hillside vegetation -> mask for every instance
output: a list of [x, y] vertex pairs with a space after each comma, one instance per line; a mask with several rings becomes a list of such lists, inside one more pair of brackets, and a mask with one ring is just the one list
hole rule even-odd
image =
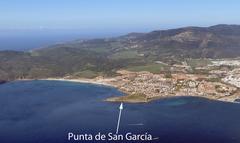
[[[148, 33], [133, 33], [123, 36], [113, 38], [86, 40], [79, 40], [62, 44], [54, 45], [47, 48], [37, 50], [29, 52], [3, 51], [0, 52], [0, 80], [13, 80], [19, 78], [36, 78], [59, 77], [68, 76], [92, 78], [99, 75], [106, 76], [114, 76], [119, 69], [129, 69], [134, 71], [149, 70], [156, 73], [159, 71], [167, 69], [166, 67], [160, 64], [156, 65], [154, 61], [161, 61], [170, 65], [178, 63], [179, 64], [187, 59], [210, 58], [232, 58], [240, 56], [240, 26], [236, 25], [218, 25], [210, 27], [189, 27], [167, 30], [155, 31]], [[197, 61], [191, 61], [191, 64], [196, 64]], [[205, 61], [206, 63], [201, 64], [205, 64], [209, 61]]]

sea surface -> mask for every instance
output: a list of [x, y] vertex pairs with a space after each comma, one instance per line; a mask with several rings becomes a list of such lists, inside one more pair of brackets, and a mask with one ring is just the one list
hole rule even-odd
[[[58, 81], [36, 81], [16, 81], [0, 85], [0, 143], [54, 143], [87, 142], [94, 142], [92, 141], [68, 141], [67, 135], [70, 131], [76, 134], [91, 134], [115, 132], [119, 113], [119, 103], [114, 103], [104, 102], [103, 100], [113, 95], [118, 96], [124, 95], [121, 92], [114, 88], [98, 85]], [[188, 97], [176, 97], [174, 98], [163, 99], [146, 104], [124, 104], [119, 130], [119, 134], [123, 134], [130, 132], [137, 134], [142, 134], [147, 133], [158, 139], [150, 142], [163, 143], [240, 143], [240, 104], [228, 103], [210, 100], [204, 98]], [[128, 141], [120, 141], [123, 143]]]
[[119, 35], [122, 33], [105, 32], [107, 33], [101, 32], [88, 32], [76, 29], [64, 30], [60, 30], [58, 29], [54, 30], [50, 29], [28, 30], [1, 30], [0, 28], [0, 51], [6, 50], [23, 51], [28, 51], [36, 49], [43, 48], [56, 44], [59, 44], [68, 42], [76, 40], [80, 40], [96, 38], [110, 37]]
[[0, 29], [0, 51], [5, 50], [23, 51], [27, 51], [35, 49], [47, 47], [47, 46], [64, 42], [77, 39], [82, 37], [80, 32], [68, 31], [54, 31], [48, 30], [50, 31], [44, 30], [16, 30], [18, 31], [13, 30], [9, 30], [1, 31]]

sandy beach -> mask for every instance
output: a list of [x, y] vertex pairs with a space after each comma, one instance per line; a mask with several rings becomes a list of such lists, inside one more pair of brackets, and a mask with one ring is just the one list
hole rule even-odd
[[101, 85], [115, 87], [114, 85], [107, 83], [106, 82], [94, 79], [71, 79], [57, 78], [48, 78], [46, 79], [38, 79], [41, 80], [58, 81], [65, 81], [74, 82], [83, 83], [87, 83]]

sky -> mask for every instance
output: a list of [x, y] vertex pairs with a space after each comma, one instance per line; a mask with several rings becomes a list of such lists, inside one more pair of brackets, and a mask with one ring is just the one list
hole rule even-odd
[[99, 31], [114, 32], [136, 32], [149, 31], [159, 29], [167, 29], [185, 26], [208, 26], [218, 24], [240, 24], [240, 0], [0, 0], [0, 29], [4, 30], [9, 29], [17, 30], [18, 29], [77, 29], [86, 32]]

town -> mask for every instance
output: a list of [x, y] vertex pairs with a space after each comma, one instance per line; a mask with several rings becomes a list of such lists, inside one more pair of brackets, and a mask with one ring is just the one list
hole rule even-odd
[[227, 59], [225, 60], [212, 60], [211, 63], [200, 67], [196, 67], [194, 72], [189, 71], [190, 66], [186, 64], [172, 66], [170, 71], [166, 73], [155, 74], [147, 71], [135, 72], [124, 70], [117, 71], [120, 75], [113, 78], [107, 78], [99, 77], [94, 80], [96, 81], [106, 83], [115, 87], [126, 93], [126, 96], [118, 97], [113, 97], [106, 100], [109, 101], [134, 102], [147, 102], [156, 99], [165, 97], [180, 96], [195, 96], [206, 97], [206, 98], [219, 100], [232, 102], [237, 101], [240, 96], [239, 87], [240, 89], [240, 60], [233, 60]]

